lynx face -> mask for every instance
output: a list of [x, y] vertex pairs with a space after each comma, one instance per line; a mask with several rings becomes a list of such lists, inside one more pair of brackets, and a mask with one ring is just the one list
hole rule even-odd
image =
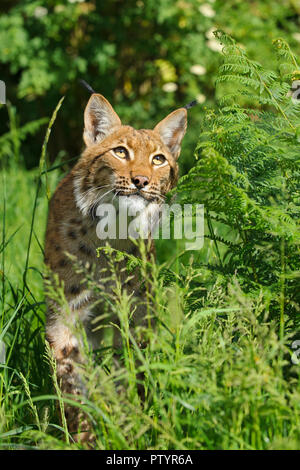
[[151, 202], [162, 203], [166, 193], [176, 184], [178, 173], [177, 159], [180, 152], [180, 145], [186, 129], [187, 122], [185, 109], [181, 108], [173, 112], [162, 121], [152, 130], [136, 130], [129, 126], [122, 125], [119, 118], [106, 99], [100, 95], [94, 94], [90, 99], [85, 111], [85, 121], [84, 140], [87, 147], [76, 169], [75, 183], [75, 195], [77, 206], [83, 214], [93, 216], [98, 204], [106, 202], [118, 203], [119, 197], [127, 197], [128, 205], [134, 206], [140, 210], [147, 207]]

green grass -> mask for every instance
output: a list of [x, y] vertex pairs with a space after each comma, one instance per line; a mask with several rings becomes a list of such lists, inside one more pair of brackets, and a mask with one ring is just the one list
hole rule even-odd
[[[268, 306], [263, 296], [254, 300], [246, 295], [234, 281], [226, 293], [221, 285], [215, 284], [207, 294], [201, 308], [190, 307], [187, 314], [187, 301], [195, 277], [202, 274], [187, 266], [184, 286], [175, 283], [163, 286], [163, 278], [157, 265], [148, 274], [153, 291], [153, 312], [160, 319], [155, 330], [143, 331], [149, 338], [149, 346], [143, 351], [139, 350], [127, 327], [131, 301], [127, 293], [117, 288], [114, 297], [114, 307], [121, 319], [123, 340], [122, 368], [117, 370], [112, 364], [110, 348], [103, 350], [95, 364], [89, 354], [85, 377], [90, 396], [84, 406], [94, 423], [98, 449], [249, 449], [300, 448], [299, 417], [300, 392], [297, 366], [291, 363], [288, 337], [279, 340], [277, 324], [267, 319]], [[26, 280], [29, 291], [24, 285], [24, 274], [37, 181], [37, 171], [27, 172], [17, 166], [3, 172], [2, 196], [5, 200], [4, 212], [1, 217], [6, 244], [1, 253], [2, 277], [1, 336], [6, 346], [6, 364], [1, 366], [0, 401], [0, 447], [5, 448], [77, 448], [70, 435], [66, 440], [64, 429], [60, 426], [55, 405], [57, 397], [44, 344], [44, 326], [45, 310], [42, 277], [42, 250], [47, 210], [47, 198], [43, 187], [38, 198]], [[141, 403], [136, 390], [137, 373], [143, 371], [147, 397]], [[56, 172], [51, 172], [49, 181], [52, 190], [55, 186], [58, 176]]]
[[[230, 73], [220, 74], [219, 82], [247, 83], [247, 90], [235, 90], [238, 101], [228, 107], [226, 100], [215, 110], [209, 110], [200, 127], [200, 137], [195, 154], [194, 167], [178, 183], [177, 192], [183, 202], [205, 203], [205, 246], [198, 252], [181, 253], [184, 244], [174, 241], [157, 241], [157, 263], [147, 263], [142, 251], [140, 260], [129, 259], [128, 268], [140, 269], [148, 297], [148, 314], [156, 320], [156, 327], [138, 327], [133, 333], [129, 327], [129, 320], [134, 308], [130, 293], [125, 291], [114, 271], [112, 277], [115, 288], [112, 294], [107, 294], [96, 285], [92, 286], [105, 298], [108, 312], [119, 316], [122, 344], [118, 368], [113, 358], [110, 333], [116, 326], [107, 321], [106, 336], [95, 353], [84, 348], [85, 362], [82, 372], [88, 393], [81, 404], [93, 424], [98, 449], [300, 449], [300, 395], [299, 364], [292, 362], [292, 345], [299, 331], [299, 143], [300, 111], [287, 94], [291, 76], [268, 72], [250, 61], [242, 50], [226, 37], [225, 64]], [[22, 165], [17, 128], [13, 131], [14, 146], [4, 148], [1, 163], [1, 246], [0, 253], [1, 287], [0, 340], [6, 344], [6, 361], [0, 365], [0, 448], [77, 449], [85, 446], [74, 442], [64, 422], [60, 423], [58, 413], [71, 398], [61, 396], [54, 374], [55, 363], [44, 341], [45, 309], [43, 279], [43, 244], [49, 199], [62, 175], [59, 162], [54, 162], [55, 170], [46, 172], [47, 143], [58, 106], [47, 130], [38, 170], [27, 171]], [[288, 45], [279, 43], [284, 61], [293, 61]], [[107, 249], [114, 267], [124, 254]], [[143, 383], [146, 399], [140, 400], [137, 388]], [[139, 339], [148, 340], [145, 350], [138, 347]], [[60, 290], [53, 285], [51, 294], [60, 298]], [[244, 100], [246, 95], [251, 104], [251, 114]]]

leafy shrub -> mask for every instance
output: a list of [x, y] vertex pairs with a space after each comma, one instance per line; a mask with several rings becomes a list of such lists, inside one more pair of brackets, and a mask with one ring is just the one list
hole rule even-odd
[[[79, 155], [82, 144], [82, 114], [88, 95], [78, 84], [78, 79], [83, 78], [113, 103], [124, 122], [143, 127], [152, 126], [172, 110], [198, 97], [201, 104], [190, 113], [189, 131], [184, 140], [184, 150], [180, 162], [184, 174], [193, 164], [192, 149], [197, 138], [198, 124], [203, 114], [205, 106], [215, 104], [215, 82], [220, 61], [221, 46], [214, 37], [212, 31], [219, 28], [224, 30], [240, 44], [247, 48], [250, 58], [258, 60], [268, 68], [272, 66], [271, 40], [280, 36], [288, 41], [296, 52], [300, 53], [298, 8], [294, 0], [260, 0], [253, 2], [243, 2], [236, 0], [217, 0], [213, 3], [206, 0], [128, 0], [124, 2], [113, 0], [106, 2], [99, 0], [80, 1], [44, 0], [1, 1], [0, 34], [0, 49], [1, 79], [7, 83], [7, 97], [17, 109], [21, 126], [25, 122], [33, 121], [42, 116], [49, 116], [62, 94], [67, 96], [55, 128], [56, 138], [50, 142], [52, 160], [60, 150], [68, 154], [67, 159]], [[23, 155], [29, 168], [38, 164], [40, 133], [38, 139], [29, 138], [23, 144]], [[0, 132], [7, 132], [7, 118], [3, 108], [0, 123]]]
[[[245, 291], [257, 295], [262, 289], [270, 300], [270, 312], [281, 317], [282, 327], [285, 315], [299, 321], [299, 255], [299, 162], [299, 103], [290, 96], [291, 80], [295, 65], [295, 58], [284, 41], [280, 40], [273, 45], [280, 51], [278, 69], [285, 70], [285, 74], [265, 70], [262, 66], [248, 58], [245, 52], [229, 37], [220, 32], [219, 37], [224, 45], [224, 61], [217, 80], [219, 87], [232, 83], [236, 84], [236, 93], [220, 94], [220, 107], [216, 110], [209, 110], [203, 119], [200, 138], [195, 155], [198, 161], [188, 174], [182, 177], [177, 188], [178, 193], [185, 192], [184, 202], [200, 202], [205, 205], [208, 231], [207, 236], [213, 243], [216, 258], [210, 257], [207, 267], [210, 272], [223, 276], [227, 281], [235, 276]], [[205, 265], [204, 256], [200, 265]]]
[[[256, 449], [299, 448], [299, 365], [291, 361], [291, 345], [299, 324], [299, 295], [297, 285], [299, 274], [299, 233], [299, 160], [298, 153], [299, 105], [289, 97], [292, 80], [297, 78], [298, 62], [283, 39], [274, 43], [279, 63], [271, 72], [248, 56], [244, 49], [224, 33], [217, 33], [224, 46], [224, 63], [218, 72], [218, 107], [206, 111], [201, 120], [200, 139], [195, 152], [196, 161], [190, 171], [180, 179], [176, 192], [183, 202], [204, 203], [206, 212], [205, 246], [200, 252], [177, 254], [173, 263], [149, 264], [141, 252], [141, 259], [130, 259], [130, 268], [140, 269], [148, 285], [149, 314], [156, 318], [156, 328], [144, 327], [134, 333], [149, 340], [148, 346], [141, 351], [129, 327], [133, 307], [130, 293], [124, 290], [117, 275], [113, 275], [115, 290], [106, 300], [120, 319], [122, 343], [119, 368], [114, 362], [109, 337], [95, 354], [85, 350], [86, 365], [83, 371], [89, 395], [82, 406], [93, 420], [97, 449]], [[5, 184], [1, 257], [1, 338], [6, 344], [6, 363], [1, 365], [0, 404], [0, 446], [6, 448], [78, 448], [64, 426], [59, 424], [54, 402], [64, 403], [55, 382], [51, 392], [50, 372], [45, 359], [42, 333], [45, 310], [40, 268], [42, 263], [42, 238], [45, 222], [47, 199], [39, 190], [46, 185], [46, 196], [56, 186], [61, 162], [44, 172], [48, 162], [46, 149], [50, 130], [49, 126], [43, 148], [36, 192], [33, 172], [25, 172], [18, 162], [5, 170]], [[110, 255], [114, 266], [127, 255], [111, 250]], [[142, 373], [146, 399], [141, 402], [138, 392]], [[164, 243], [157, 246], [159, 261], [164, 259]], [[288, 10], [278, 11], [282, 22]], [[15, 149], [21, 149], [14, 132]], [[168, 241], [168, 259], [172, 243]]]

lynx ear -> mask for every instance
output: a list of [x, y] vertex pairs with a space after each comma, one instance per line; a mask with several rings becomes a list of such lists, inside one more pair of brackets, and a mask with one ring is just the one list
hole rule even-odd
[[121, 122], [118, 116], [110, 104], [102, 95], [93, 93], [89, 100], [84, 113], [84, 131], [83, 138], [86, 145], [89, 146], [101, 141], [108, 135], [114, 132], [115, 128], [121, 125]]
[[170, 151], [173, 155], [176, 160], [179, 156], [181, 148], [181, 142], [184, 135], [186, 131], [187, 125], [187, 112], [185, 108], [181, 108], [176, 110], [171, 113], [165, 118], [157, 124], [154, 130], [158, 132], [164, 144], [168, 147]]

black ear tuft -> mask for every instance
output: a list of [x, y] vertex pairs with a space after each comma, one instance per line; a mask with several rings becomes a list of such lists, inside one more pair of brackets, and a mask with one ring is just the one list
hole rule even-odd
[[189, 103], [182, 107], [185, 108], [187, 110], [198, 104], [197, 100], [193, 100], [193, 101]]
[[81, 79], [80, 78], [79, 83], [91, 93], [89, 94], [93, 94], [96, 93], [93, 89], [85, 80]]

